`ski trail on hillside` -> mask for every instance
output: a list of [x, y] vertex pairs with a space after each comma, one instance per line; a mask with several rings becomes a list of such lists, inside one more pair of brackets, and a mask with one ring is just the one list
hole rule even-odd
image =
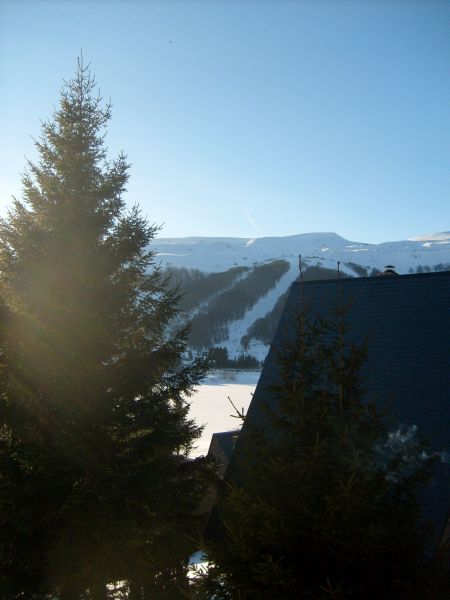
[[[252, 308], [246, 312], [243, 318], [233, 322], [228, 325], [229, 333], [228, 339], [220, 344], [227, 348], [230, 358], [234, 358], [243, 353], [244, 351], [240, 343], [241, 338], [246, 334], [248, 328], [255, 320], [263, 317], [272, 310], [279, 297], [288, 289], [291, 284], [298, 276], [298, 270], [297, 263], [290, 262], [290, 268], [280, 279], [274, 287], [264, 296], [258, 299]], [[261, 344], [264, 348], [263, 353], [267, 353], [267, 346]]]
[[249, 268], [248, 271], [238, 274], [234, 280], [227, 286], [218, 290], [210, 295], [205, 299], [195, 308], [188, 312], [189, 320], [194, 319], [199, 313], [208, 308], [209, 304], [214, 301], [214, 299], [230, 290], [240, 281], [246, 278], [253, 272], [254, 268]]

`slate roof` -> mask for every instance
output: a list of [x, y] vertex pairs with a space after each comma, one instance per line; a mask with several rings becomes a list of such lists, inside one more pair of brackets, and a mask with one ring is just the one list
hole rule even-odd
[[208, 452], [208, 456], [212, 456], [218, 463], [218, 475], [222, 478], [225, 473], [233, 453], [236, 442], [240, 432], [240, 430], [230, 430], [232, 431], [219, 432], [213, 433]]
[[[290, 289], [284, 310], [271, 346], [278, 347], [290, 335], [289, 316], [303, 302], [307, 302], [312, 318], [317, 314], [329, 318], [334, 307], [343, 302], [352, 301], [346, 319], [349, 329], [348, 340], [360, 343], [369, 335], [367, 368], [364, 373], [364, 387], [380, 407], [388, 405], [389, 428], [394, 431], [401, 425], [417, 427], [419, 436], [428, 442], [432, 451], [441, 454], [443, 460], [436, 468], [433, 479], [425, 494], [424, 503], [424, 517], [433, 523], [433, 545], [441, 538], [450, 513], [450, 271], [392, 277], [377, 277], [301, 282], [294, 282]], [[248, 426], [264, 419], [261, 404], [272, 402], [266, 387], [278, 379], [278, 369], [275, 352], [272, 347], [267, 357], [241, 433], [242, 439]], [[235, 453], [239, 456], [239, 441]]]

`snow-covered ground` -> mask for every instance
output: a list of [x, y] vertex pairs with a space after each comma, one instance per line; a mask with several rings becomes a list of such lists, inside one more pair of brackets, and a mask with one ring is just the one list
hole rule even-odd
[[213, 433], [236, 429], [241, 426], [240, 420], [234, 416], [235, 412], [228, 398], [230, 398], [239, 411], [246, 411], [251, 401], [260, 373], [256, 371], [214, 371], [208, 375], [204, 382], [190, 399], [191, 404], [190, 415], [200, 425], [204, 425], [204, 429], [201, 437], [197, 442], [192, 456], [198, 456], [207, 454], [211, 438]]

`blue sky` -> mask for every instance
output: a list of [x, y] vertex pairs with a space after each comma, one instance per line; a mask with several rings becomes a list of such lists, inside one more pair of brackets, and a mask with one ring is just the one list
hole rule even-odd
[[0, 0], [0, 107], [2, 139], [0, 150], [0, 212], [5, 212], [12, 195], [20, 196], [20, 177], [26, 157], [36, 157], [31, 136], [39, 137], [40, 121], [48, 118], [58, 101], [62, 81], [72, 76], [81, 47], [104, 95], [114, 106], [107, 139], [112, 158], [123, 148], [133, 166], [126, 199], [129, 204], [138, 203], [150, 221], [163, 225], [160, 236], [278, 236], [314, 231], [334, 231], [349, 239], [374, 243], [450, 229], [450, 2], [429, 0], [293, 1], [167, 1], [75, 0], [44, 1]]

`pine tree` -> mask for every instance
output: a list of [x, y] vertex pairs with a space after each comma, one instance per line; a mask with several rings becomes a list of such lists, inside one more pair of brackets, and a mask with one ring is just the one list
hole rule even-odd
[[361, 373], [367, 357], [367, 343], [359, 347], [349, 343], [345, 316], [347, 308], [339, 308], [335, 316], [328, 321], [313, 317], [302, 307], [298, 314], [292, 315], [284, 344], [277, 349], [279, 377], [270, 388], [271, 407], [264, 406], [257, 423], [245, 425], [228, 478], [228, 485], [219, 506], [216, 522], [204, 544], [210, 566], [207, 573], [199, 576], [193, 597], [241, 600], [270, 600], [342, 598], [371, 599], [444, 598], [449, 591], [447, 576], [438, 563], [426, 560], [426, 531], [421, 519], [416, 493], [429, 476], [431, 465], [422, 445], [414, 436], [389, 436], [381, 416], [369, 402], [361, 383]]
[[186, 458], [201, 430], [188, 418], [188, 397], [203, 375], [202, 363], [182, 364], [187, 329], [172, 334], [170, 324], [177, 312], [178, 291], [169, 290], [148, 247], [158, 228], [149, 224], [136, 207], [126, 210], [123, 198], [130, 168], [124, 155], [108, 162], [104, 137], [111, 110], [96, 93], [96, 82], [80, 60], [74, 78], [65, 84], [52, 119], [43, 124], [41, 137], [36, 143], [40, 161], [30, 162], [23, 178], [23, 201], [15, 200], [7, 218], [0, 222], [0, 284], [4, 307], [2, 313], [0, 423], [0, 581], [2, 598], [78, 598], [89, 589], [90, 599], [106, 598], [106, 583], [127, 579], [138, 598], [152, 589], [152, 598], [176, 598], [183, 579], [192, 536], [199, 526], [198, 502], [208, 481], [210, 468], [205, 461]]

